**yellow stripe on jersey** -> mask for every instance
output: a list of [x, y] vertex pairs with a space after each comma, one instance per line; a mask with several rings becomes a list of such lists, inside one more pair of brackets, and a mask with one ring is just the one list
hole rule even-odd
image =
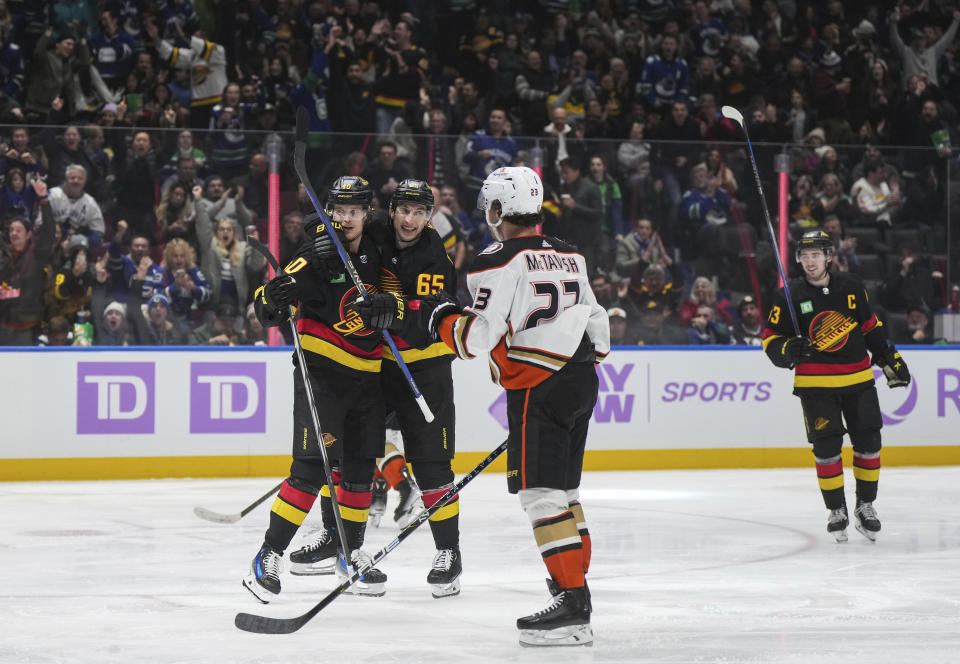
[[361, 358], [355, 356], [328, 341], [306, 334], [299, 334], [303, 349], [325, 357], [337, 363], [357, 370], [378, 373], [381, 367], [381, 360]]
[[762, 347], [765, 352], [770, 343], [777, 339], [782, 339], [786, 335], [772, 335], [762, 340]]
[[456, 245], [457, 241], [457, 238], [455, 234], [450, 234], [444, 241], [444, 249], [448, 250]]
[[873, 380], [873, 374], [871, 369], [866, 369], [852, 374], [836, 375], [795, 375], [794, 382], [794, 387], [799, 388], [833, 388], [849, 386], [871, 381]]
[[284, 519], [298, 526], [302, 524], [307, 514], [308, 513], [295, 507], [284, 501], [278, 496], [274, 502], [271, 511], [277, 514]]
[[[400, 354], [405, 363], [410, 364], [421, 360], [430, 359], [447, 355], [455, 355], [454, 351], [441, 341], [433, 344], [424, 349], [419, 349], [413, 348], [401, 350]], [[396, 361], [395, 357], [389, 347], [384, 348], [384, 360]]]

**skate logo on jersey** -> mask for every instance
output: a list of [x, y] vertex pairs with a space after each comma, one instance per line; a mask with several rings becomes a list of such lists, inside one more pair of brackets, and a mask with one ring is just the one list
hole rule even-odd
[[814, 317], [809, 326], [809, 335], [815, 347], [822, 352], [836, 352], [845, 346], [849, 337], [849, 333], [857, 327], [857, 322], [836, 311], [824, 311]]
[[504, 245], [500, 242], [495, 242], [490, 245], [480, 252], [480, 255], [486, 255], [495, 253], [501, 250]]
[[266, 433], [266, 362], [192, 362], [190, 368], [190, 433]]
[[524, 255], [526, 262], [526, 268], [528, 272], [545, 271], [553, 271], [558, 270], [570, 273], [579, 273], [579, 268], [575, 259], [573, 256], [562, 256], [558, 255], [553, 252], [528, 252]]
[[155, 367], [153, 362], [78, 362], [77, 367], [77, 434], [104, 434], [155, 433]]

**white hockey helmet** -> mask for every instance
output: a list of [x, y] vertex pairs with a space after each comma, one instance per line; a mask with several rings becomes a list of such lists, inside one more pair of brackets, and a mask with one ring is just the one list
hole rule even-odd
[[527, 166], [497, 168], [487, 176], [479, 193], [477, 207], [486, 212], [494, 201], [499, 201], [501, 209], [501, 216], [535, 214], [540, 212], [543, 200], [543, 185], [538, 174]]

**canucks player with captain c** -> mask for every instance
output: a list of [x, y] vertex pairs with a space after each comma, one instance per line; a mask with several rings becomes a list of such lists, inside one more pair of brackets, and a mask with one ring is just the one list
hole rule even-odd
[[[796, 260], [802, 266], [803, 276], [789, 281], [790, 304], [783, 290], [779, 292], [769, 312], [763, 335], [763, 349], [776, 366], [795, 369], [794, 394], [800, 397], [808, 441], [812, 444], [819, 485], [825, 505], [829, 511], [827, 530], [840, 542], [847, 541], [846, 530], [849, 520], [844, 491], [841, 450], [844, 433], [848, 433], [852, 444], [856, 488], [855, 527], [868, 539], [875, 540], [881, 525], [873, 504], [877, 494], [880, 465], [882, 419], [871, 364], [880, 365], [890, 388], [909, 385], [910, 375], [905, 362], [888, 338], [886, 328], [873, 311], [860, 277], [830, 269], [834, 248], [830, 236], [821, 230], [806, 232], [798, 242]], [[796, 315], [795, 327], [790, 320]]]

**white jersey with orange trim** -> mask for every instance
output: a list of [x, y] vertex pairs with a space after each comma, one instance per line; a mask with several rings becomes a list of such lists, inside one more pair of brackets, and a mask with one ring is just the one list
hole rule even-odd
[[554, 238], [531, 234], [491, 245], [478, 256], [466, 281], [474, 303], [460, 315], [445, 317], [438, 329], [441, 337], [462, 358], [471, 358], [483, 352], [489, 352], [493, 380], [507, 389], [525, 389], [539, 384], [564, 367], [568, 362], [599, 361], [608, 354], [610, 345], [608, 316], [596, 300], [590, 286], [585, 260], [572, 246]]
[[190, 38], [190, 48], [177, 48], [165, 40], [160, 40], [158, 48], [159, 55], [174, 67], [182, 67], [189, 66], [191, 70], [191, 106], [205, 106], [221, 102], [222, 93], [228, 81], [226, 70], [226, 52], [222, 45], [195, 37]]

